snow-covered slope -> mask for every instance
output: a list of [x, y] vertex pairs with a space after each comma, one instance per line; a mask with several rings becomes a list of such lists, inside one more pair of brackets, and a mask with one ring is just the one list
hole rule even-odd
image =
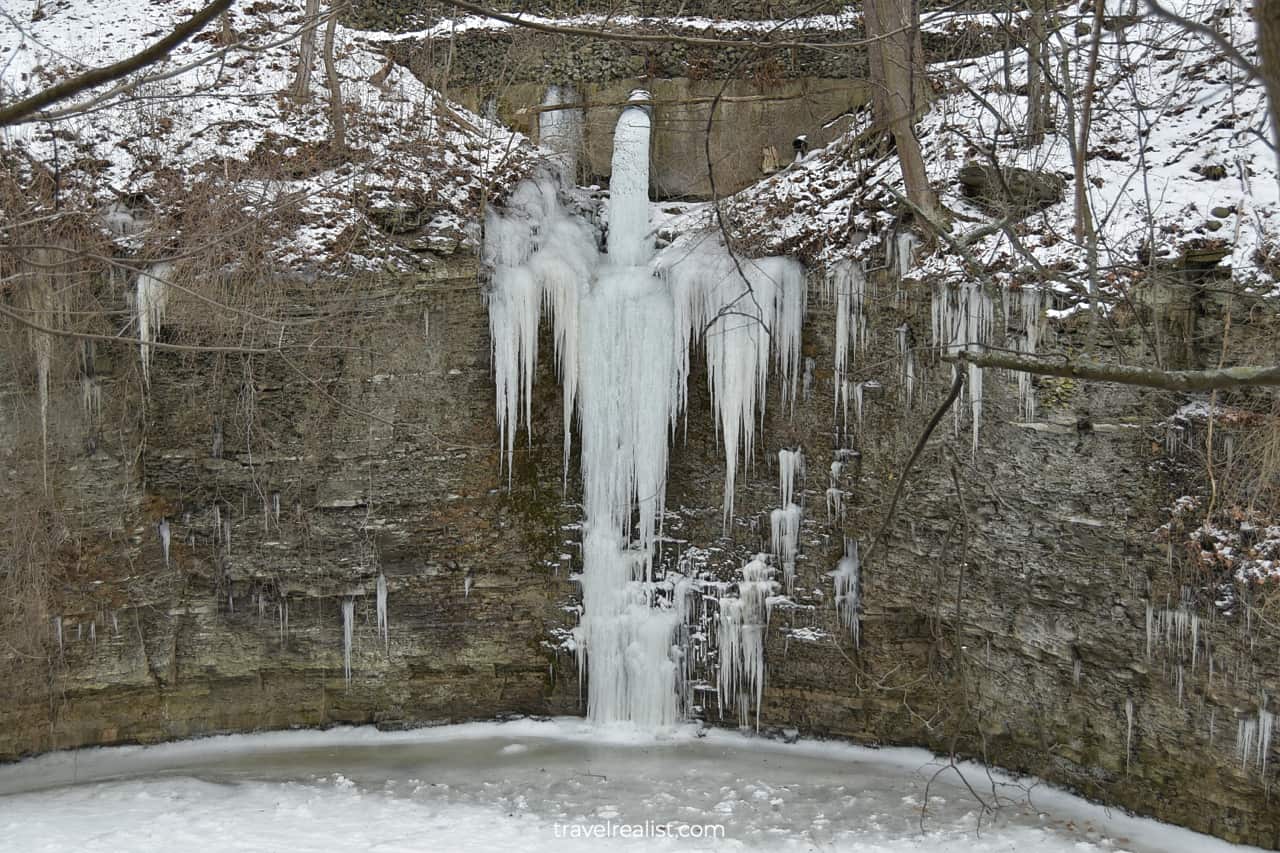
[[[1269, 290], [1274, 286], [1278, 206], [1276, 154], [1268, 147], [1267, 103], [1260, 83], [1232, 65], [1209, 39], [1175, 23], [1134, 15], [1130, 4], [1111, 1], [1103, 28], [1087, 162], [1089, 200], [1099, 235], [1099, 260], [1104, 287], [1141, 280], [1148, 251], [1171, 260], [1190, 247], [1228, 247], [1233, 272], [1243, 285]], [[1014, 227], [1033, 261], [1000, 231], [971, 240], [970, 257], [997, 281], [1011, 285], [1044, 277], [1034, 263], [1071, 277], [1085, 270], [1086, 246], [1073, 238], [1071, 116], [1066, 95], [1072, 93], [1076, 114], [1087, 75], [1092, 17], [1067, 9], [1051, 38], [1054, 73], [1063, 81], [1044, 143], [1025, 147], [1022, 136], [1027, 108], [1025, 51], [994, 55], [931, 67], [937, 98], [918, 126], [927, 170], [944, 206], [955, 214], [951, 232], [963, 242], [987, 227], [993, 218], [962, 195], [956, 174], [967, 163], [1024, 167], [1065, 177], [1065, 198]], [[732, 219], [749, 245], [764, 255], [790, 251], [827, 264], [848, 257], [883, 256], [882, 241], [862, 237], [891, 231], [902, 187], [897, 158], [865, 156], [854, 143], [865, 121], [835, 143], [735, 198]], [[1205, 23], [1256, 63], [1254, 24], [1242, 0], [1183, 0], [1175, 10], [1195, 21]], [[943, 248], [919, 258], [912, 277], [952, 281], [971, 280], [975, 272], [960, 254]]]
[[[191, 239], [198, 224], [171, 225], [190, 196], [218, 199], [268, 226], [268, 259], [280, 269], [343, 270], [417, 266], [424, 250], [450, 251], [471, 241], [482, 198], [513, 184], [527, 169], [533, 149], [522, 137], [446, 102], [403, 68], [391, 65], [355, 31], [338, 27], [335, 51], [347, 124], [347, 153], [330, 152], [329, 98], [320, 51], [324, 33], [318, 31], [310, 100], [302, 103], [288, 94], [296, 75], [303, 3], [260, 2], [234, 4], [231, 21], [237, 40], [227, 45], [216, 23], [174, 52], [167, 60], [140, 73], [151, 82], [96, 102], [111, 85], [53, 109], [84, 106], [63, 117], [0, 130], [0, 148], [58, 172], [65, 198], [113, 214], [111, 223], [118, 237], [136, 249]], [[0, 9], [0, 90], [5, 101], [31, 94], [80, 71], [124, 58], [157, 41], [195, 10], [178, 0], [11, 0]]]

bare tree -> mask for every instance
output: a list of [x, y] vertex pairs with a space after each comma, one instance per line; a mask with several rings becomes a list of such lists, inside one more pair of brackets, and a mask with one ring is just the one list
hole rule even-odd
[[319, 18], [319, 0], [306, 0], [304, 28], [301, 36], [299, 62], [292, 90], [294, 97], [303, 102], [310, 101], [310, 87], [315, 48], [315, 26]]
[[864, 14], [866, 30], [871, 42], [868, 49], [873, 91], [873, 108], [876, 123], [883, 126], [891, 133], [896, 146], [907, 196], [915, 206], [931, 215], [936, 215], [938, 208], [936, 197], [929, 183], [915, 126], [917, 107], [917, 90], [925, 83], [924, 58], [919, 29], [918, 9], [911, 0], [868, 0]]
[[326, 27], [323, 46], [323, 56], [329, 92], [332, 134], [331, 145], [336, 152], [342, 152], [346, 147], [346, 129], [340, 82], [337, 72], [334, 54], [335, 31], [337, 20], [336, 12], [331, 10]]

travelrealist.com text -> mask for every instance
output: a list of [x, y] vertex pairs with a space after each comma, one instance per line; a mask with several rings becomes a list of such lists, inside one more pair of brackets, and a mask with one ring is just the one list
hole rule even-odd
[[717, 824], [689, 824], [677, 822], [645, 821], [641, 823], [624, 823], [606, 821], [600, 822], [553, 823], [555, 838], [566, 838], [602, 839], [607, 838], [670, 838], [725, 839], [725, 826]]

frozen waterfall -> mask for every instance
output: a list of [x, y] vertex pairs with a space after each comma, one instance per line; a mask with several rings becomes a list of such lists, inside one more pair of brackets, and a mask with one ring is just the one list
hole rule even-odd
[[[587, 717], [596, 722], [630, 721], [653, 729], [678, 723], [688, 708], [686, 624], [689, 582], [655, 576], [654, 549], [664, 514], [670, 437], [686, 404], [691, 348], [702, 343], [726, 462], [725, 519], [732, 517], [734, 477], [739, 455], [752, 458], [755, 422], [763, 414], [771, 364], [776, 363], [782, 382], [782, 406], [794, 403], [800, 362], [800, 336], [806, 299], [804, 270], [797, 261], [781, 258], [751, 260], [732, 257], [717, 235], [695, 234], [657, 254], [650, 225], [649, 172], [651, 122], [647, 92], [636, 91], [620, 115], [615, 132], [605, 254], [599, 251], [590, 219], [567, 210], [561, 168], [516, 187], [502, 213], [490, 212], [486, 220], [484, 262], [490, 273], [489, 309], [497, 414], [504, 457], [509, 466], [519, 421], [529, 424], [539, 328], [544, 310], [553, 321], [557, 371], [563, 386], [566, 476], [574, 414], [578, 425], [584, 498], [582, 597], [583, 614], [573, 636], [588, 690]], [[721, 685], [724, 701], [741, 686], [758, 701], [763, 679], [763, 637], [749, 648], [729, 642], [729, 683]], [[756, 567], [738, 593], [749, 600], [721, 610], [752, 615], [746, 624], [759, 626], [767, 573]], [[549, 91], [548, 103], [563, 97]]]

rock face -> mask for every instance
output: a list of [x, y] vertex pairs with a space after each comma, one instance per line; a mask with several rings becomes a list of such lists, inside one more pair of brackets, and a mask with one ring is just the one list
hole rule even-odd
[[[99, 437], [89, 453], [76, 385], [54, 396], [49, 467], [60, 536], [61, 573], [49, 582], [37, 656], [0, 652], [0, 758], [80, 745], [151, 741], [217, 732], [355, 721], [400, 726], [525, 713], [577, 713], [577, 668], [554, 634], [572, 624], [576, 486], [562, 490], [560, 406], [545, 329], [530, 440], [520, 435], [510, 483], [499, 465], [486, 311], [471, 261], [455, 260], [441, 276], [299, 286], [287, 295], [295, 321], [320, 319], [341, 347], [281, 357], [157, 352], [145, 407], [139, 400], [134, 352], [101, 353], [96, 361], [104, 400]], [[862, 420], [834, 428], [834, 308], [814, 286], [805, 327], [804, 355], [814, 360], [812, 392], [789, 413], [772, 390], [753, 468], [740, 472], [736, 517], [721, 525], [722, 464], [702, 371], [693, 377], [687, 424], [672, 452], [666, 563], [696, 547], [707, 549], [708, 568], [730, 578], [749, 554], [768, 549], [768, 511], [777, 506], [777, 449], [802, 447], [808, 461], [794, 607], [774, 609], [761, 727], [955, 751], [1069, 786], [1107, 802], [1242, 842], [1280, 844], [1280, 816], [1265, 795], [1279, 767], [1236, 755], [1238, 728], [1253, 719], [1280, 676], [1280, 634], [1242, 600], [1226, 611], [1203, 599], [1216, 588], [1156, 536], [1188, 474], [1155, 427], [1178, 401], [1157, 393], [1054, 380], [1039, 385], [1040, 418], [1024, 424], [1012, 379], [988, 375], [978, 450], [945, 419], [874, 556], [863, 565], [860, 645], [837, 620], [830, 576], [848, 535], [867, 543], [879, 528], [905, 458], [950, 378], [929, 353], [929, 288], [881, 279], [868, 305], [871, 347], [855, 354], [850, 379], [869, 382]], [[1209, 287], [1194, 305], [1142, 308], [1144, 319], [1185, 345], [1170, 362], [1193, 366], [1220, 352], [1223, 311], [1231, 311], [1233, 341], [1275, 357], [1274, 328], [1238, 300], [1224, 307]], [[32, 412], [15, 405], [0, 424], [3, 499], [14, 513], [32, 503]], [[824, 506], [829, 461], [844, 450], [845, 517], [829, 520]], [[920, 363], [910, 406], [898, 370], [896, 329], [906, 324]], [[1136, 319], [1120, 317], [1108, 344], [1141, 359], [1148, 336]], [[350, 683], [343, 677], [342, 602], [355, 601]], [[379, 638], [375, 604], [378, 573], [388, 582], [389, 639]], [[172, 312], [164, 339], [180, 340], [201, 318]], [[163, 518], [172, 529], [168, 565], [156, 529]], [[315, 338], [306, 324], [288, 329], [289, 344]], [[708, 721], [738, 722], [708, 699]], [[1181, 628], [1198, 615], [1195, 656]]]
[[960, 168], [957, 177], [964, 194], [998, 214], [1022, 217], [1062, 200], [1065, 186], [1063, 179], [1059, 175], [1013, 167], [998, 168], [992, 165], [972, 163]]
[[[334, 337], [349, 346], [320, 356], [252, 363], [209, 355], [157, 354], [145, 414], [119, 435], [107, 430], [91, 455], [84, 452], [85, 423], [72, 393], [56, 411], [64, 428], [50, 455], [57, 503], [78, 528], [78, 556], [49, 592], [42, 660], [4, 659], [13, 674], [0, 689], [0, 758], [88, 744], [153, 741], [212, 732], [365, 721], [388, 725], [483, 718], [509, 713], [574, 713], [578, 697], [551, 691], [556, 675], [544, 644], [570, 586], [554, 562], [560, 507], [556, 478], [527, 475], [510, 491], [500, 475], [488, 353], [487, 317], [472, 261], [460, 261], [439, 277], [364, 283], [355, 322]], [[127, 349], [99, 358], [106, 422], [138, 407], [136, 356]], [[27, 458], [39, 459], [16, 413], [3, 424], [6, 502], [14, 499]], [[342, 302], [345, 288], [316, 286], [297, 292], [299, 318]], [[341, 603], [355, 599], [351, 684], [344, 681]], [[378, 573], [387, 578], [389, 641], [378, 637], [375, 594]], [[164, 517], [172, 529], [168, 567], [156, 528]]]

